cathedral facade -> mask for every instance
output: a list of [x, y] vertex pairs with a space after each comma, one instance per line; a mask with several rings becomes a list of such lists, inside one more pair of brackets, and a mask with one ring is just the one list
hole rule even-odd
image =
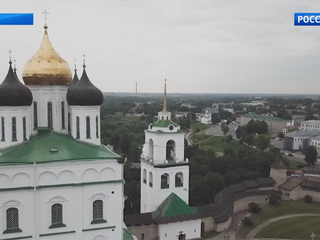
[[103, 93], [92, 84], [86, 72], [86, 66], [84, 62], [82, 76], [78, 79], [76, 69], [72, 80], [72, 73], [67, 62], [59, 56], [49, 40], [47, 26], [45, 25], [43, 40], [37, 52], [26, 62], [22, 77], [25, 85], [19, 81], [15, 68], [10, 59], [8, 73], [0, 87], [0, 122], [1, 126], [0, 157], [0, 239], [88, 239], [93, 240], [116, 239], [123, 239], [124, 235], [129, 235], [127, 231], [123, 229], [123, 183], [123, 166], [124, 160], [101, 143], [100, 138], [100, 108], [103, 102]]

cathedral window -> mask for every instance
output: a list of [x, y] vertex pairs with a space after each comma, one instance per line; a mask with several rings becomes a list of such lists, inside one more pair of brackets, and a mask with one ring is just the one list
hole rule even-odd
[[98, 116], [96, 116], [96, 138], [99, 138], [99, 125]]
[[26, 117], [23, 117], [23, 140], [27, 140], [26, 131]]
[[86, 138], [89, 139], [90, 139], [90, 118], [88, 115], [86, 118]]
[[76, 118], [76, 138], [79, 139], [80, 139], [80, 119], [78, 115]]
[[61, 102], [61, 115], [62, 125], [62, 129], [65, 129], [65, 102], [63, 102], [65, 101]]
[[153, 187], [153, 176], [152, 172], [149, 172], [149, 186], [152, 187]]
[[19, 212], [17, 208], [10, 208], [6, 210], [6, 230], [2, 233], [9, 233], [18, 232], [22, 232], [19, 228]]
[[34, 122], [34, 128], [35, 130], [38, 126], [38, 122], [37, 119], [38, 121], [37, 116], [37, 102], [35, 102], [37, 101], [33, 102], [33, 108]]
[[91, 224], [100, 223], [106, 222], [107, 221], [103, 219], [103, 201], [101, 200], [95, 200], [93, 203], [93, 222], [92, 220]]
[[169, 140], [166, 145], [166, 160], [174, 160], [175, 158], [175, 142], [173, 140]]
[[12, 141], [17, 141], [17, 136], [16, 121], [16, 117], [12, 117]]
[[1, 135], [2, 133], [1, 141], [5, 141], [5, 126], [4, 117], [1, 117]]
[[169, 188], [169, 174], [165, 173], [161, 175], [161, 189], [164, 189]]
[[53, 123], [52, 108], [52, 102], [48, 102], [47, 106], [48, 114], [48, 128], [51, 129], [53, 128]]
[[182, 172], [178, 172], [175, 176], [175, 187], [183, 187], [183, 174]]
[[147, 174], [146, 169], [143, 169], [143, 183], [147, 184], [146, 183], [147, 181], [146, 180], [146, 176]]
[[52, 225], [48, 228], [64, 227], [67, 225], [63, 224], [63, 208], [62, 204], [56, 203], [57, 204], [53, 204], [51, 208], [51, 223]]

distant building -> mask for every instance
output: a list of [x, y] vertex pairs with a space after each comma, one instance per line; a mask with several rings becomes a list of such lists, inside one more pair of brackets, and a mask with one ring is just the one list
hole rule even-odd
[[249, 121], [253, 119], [254, 120], [264, 121], [267, 123], [268, 127], [268, 131], [271, 133], [277, 133], [282, 132], [285, 127], [287, 127], [287, 122], [289, 121], [280, 118], [271, 116], [261, 115], [254, 113], [249, 113], [242, 116], [241, 116], [240, 120], [240, 124], [241, 126], [246, 125]]
[[211, 112], [210, 114], [207, 110], [204, 115], [200, 120], [201, 123], [204, 124], [212, 124]]
[[320, 131], [311, 131], [307, 130], [303, 131], [301, 130], [297, 130], [297, 131], [286, 133], [284, 139], [283, 149], [289, 151], [302, 150], [306, 149], [306, 147], [310, 145], [310, 140], [315, 137], [318, 136], [320, 136]]
[[300, 129], [303, 130], [320, 130], [320, 120], [310, 120], [306, 121], [302, 121], [301, 123], [301, 125]]
[[191, 109], [191, 108], [195, 108], [197, 107], [192, 105], [192, 104], [187, 103], [183, 103], [179, 106], [181, 107], [185, 107]]

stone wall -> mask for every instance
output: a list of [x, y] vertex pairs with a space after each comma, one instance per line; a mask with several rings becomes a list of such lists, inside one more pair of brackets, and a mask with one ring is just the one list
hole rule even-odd
[[[127, 228], [140, 240], [156, 240], [158, 239], [158, 225], [154, 224], [151, 224], [149, 225], [131, 226]], [[144, 234], [144, 239], [142, 237], [143, 235], [141, 234]]]

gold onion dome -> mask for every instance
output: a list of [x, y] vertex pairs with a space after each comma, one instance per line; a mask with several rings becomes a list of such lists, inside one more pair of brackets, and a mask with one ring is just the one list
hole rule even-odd
[[72, 76], [71, 70], [67, 62], [62, 58], [58, 54], [53, 47], [49, 39], [47, 31], [47, 24], [44, 27], [45, 30], [41, 45], [36, 53], [26, 63], [22, 75], [24, 81], [26, 85], [40, 85], [44, 86], [53, 85], [60, 85], [69, 86]]

